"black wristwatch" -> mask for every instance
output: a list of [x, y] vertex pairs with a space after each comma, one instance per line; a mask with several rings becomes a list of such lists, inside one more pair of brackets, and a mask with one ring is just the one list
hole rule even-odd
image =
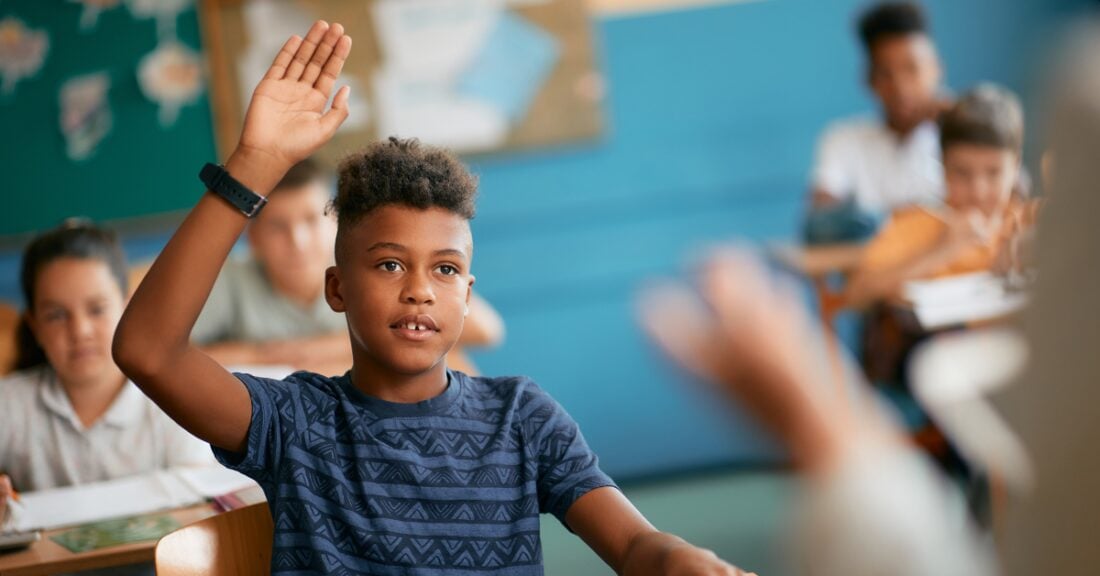
[[266, 198], [257, 194], [235, 179], [229, 173], [223, 166], [210, 163], [206, 163], [200, 172], [199, 177], [209, 190], [220, 196], [231, 205], [241, 211], [246, 217], [251, 218], [255, 217], [267, 202]]

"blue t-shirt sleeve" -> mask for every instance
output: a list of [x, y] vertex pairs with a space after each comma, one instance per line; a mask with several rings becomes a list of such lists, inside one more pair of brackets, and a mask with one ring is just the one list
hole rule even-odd
[[527, 397], [522, 410], [529, 441], [537, 451], [537, 485], [540, 513], [551, 513], [567, 526], [565, 519], [566, 514], [575, 501], [594, 489], [602, 487], [618, 487], [599, 467], [597, 457], [587, 444], [578, 426], [561, 405], [534, 384], [524, 393]]
[[287, 434], [293, 430], [292, 422], [286, 420], [293, 411], [280, 411], [279, 407], [289, 407], [297, 404], [295, 397], [300, 393], [300, 387], [286, 381], [262, 378], [242, 373], [234, 373], [236, 377], [247, 387], [251, 401], [251, 419], [244, 451], [239, 453], [213, 447], [214, 456], [224, 466], [242, 473], [262, 483], [269, 479], [283, 457]]

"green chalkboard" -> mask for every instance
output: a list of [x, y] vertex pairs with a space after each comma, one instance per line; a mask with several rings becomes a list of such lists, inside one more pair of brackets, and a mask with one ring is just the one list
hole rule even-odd
[[[19, 18], [30, 29], [44, 30], [49, 36], [48, 52], [40, 72], [19, 82], [11, 93], [0, 93], [0, 163], [3, 179], [0, 185], [0, 240], [52, 226], [69, 216], [85, 216], [98, 221], [145, 217], [185, 209], [194, 203], [202, 191], [196, 175], [202, 163], [216, 159], [209, 103], [205, 92], [194, 102], [182, 108], [174, 124], [163, 128], [158, 119], [158, 106], [143, 95], [137, 77], [138, 62], [158, 45], [158, 24], [155, 19], [136, 17], [127, 0], [101, 13], [94, 29], [81, 30], [82, 3], [65, 0], [4, 0], [0, 2], [0, 23], [7, 17]], [[113, 117], [112, 128], [91, 156], [78, 162], [69, 159], [60, 126], [59, 90], [69, 78], [102, 71], [111, 77], [108, 98]], [[196, 52], [200, 47], [198, 18], [193, 5], [176, 16], [175, 37]]]

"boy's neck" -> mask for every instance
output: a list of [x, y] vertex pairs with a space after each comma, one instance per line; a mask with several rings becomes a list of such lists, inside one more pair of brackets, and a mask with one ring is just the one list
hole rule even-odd
[[397, 373], [371, 360], [366, 360], [356, 356], [351, 372], [352, 383], [358, 390], [367, 395], [387, 402], [411, 404], [435, 398], [446, 391], [448, 380], [445, 360], [441, 360], [438, 364], [425, 372], [413, 375]]

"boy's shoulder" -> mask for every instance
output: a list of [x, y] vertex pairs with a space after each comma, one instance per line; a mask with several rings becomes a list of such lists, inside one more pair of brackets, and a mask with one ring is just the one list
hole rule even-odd
[[823, 132], [823, 139], [835, 143], [839, 142], [856, 143], [864, 142], [871, 138], [878, 138], [888, 131], [880, 119], [868, 114], [852, 116], [832, 121], [828, 124]]
[[490, 377], [486, 376], [472, 376], [456, 370], [450, 370], [451, 376], [459, 381], [471, 398], [486, 401], [502, 401], [506, 402], [512, 400], [519, 403], [537, 402], [550, 400], [549, 395], [531, 378], [523, 375]]

